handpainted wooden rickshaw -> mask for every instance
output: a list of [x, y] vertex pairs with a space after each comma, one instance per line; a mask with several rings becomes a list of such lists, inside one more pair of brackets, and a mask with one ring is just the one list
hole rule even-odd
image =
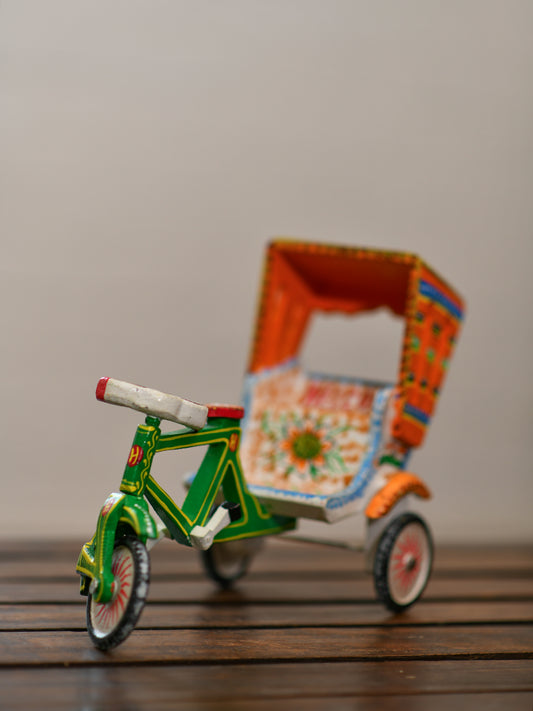
[[[208, 573], [221, 586], [229, 586], [245, 573], [262, 537], [295, 529], [299, 518], [333, 523], [356, 513], [366, 517], [366, 548], [379, 599], [392, 611], [403, 611], [420, 597], [431, 573], [432, 543], [427, 523], [409, 508], [413, 497], [427, 499], [431, 494], [423, 480], [407, 469], [410, 452], [421, 444], [435, 407], [456, 339], [464, 308], [460, 295], [417, 256], [405, 253], [278, 240], [268, 246], [250, 362], [244, 386], [244, 407], [200, 404], [105, 377], [96, 389], [98, 399], [146, 412], [146, 422], [138, 427], [119, 491], [109, 496], [99, 516], [96, 533], [81, 551], [77, 568], [81, 578], [81, 593], [88, 596], [87, 621], [90, 635], [97, 648], [108, 649], [122, 642], [135, 626], [147, 596], [149, 576], [148, 550], [164, 536], [199, 550]], [[306, 372], [298, 356], [314, 313], [344, 313], [352, 316], [384, 307], [406, 322], [397, 382], [385, 384], [363, 379]], [[189, 491], [181, 508], [151, 476], [151, 463], [156, 452], [203, 445], [209, 446], [198, 472], [188, 480]], [[162, 433], [159, 426], [162, 418], [185, 426], [176, 432]]]

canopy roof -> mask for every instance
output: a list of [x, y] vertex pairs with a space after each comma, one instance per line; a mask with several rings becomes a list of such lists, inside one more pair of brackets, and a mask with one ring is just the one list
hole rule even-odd
[[418, 408], [426, 421], [431, 413], [453, 346], [463, 310], [463, 303], [459, 294], [416, 254], [284, 240], [275, 240], [267, 249], [261, 292], [248, 372], [254, 373], [273, 368], [298, 356], [312, 312], [336, 312], [355, 314], [384, 307], [405, 319], [406, 325], [398, 378], [398, 384], [406, 405]]

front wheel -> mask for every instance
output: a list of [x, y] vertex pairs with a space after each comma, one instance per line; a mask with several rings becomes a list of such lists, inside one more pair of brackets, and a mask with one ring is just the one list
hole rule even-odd
[[393, 612], [401, 612], [413, 604], [423, 593], [431, 572], [433, 549], [430, 532], [422, 519], [413, 513], [406, 513], [393, 520], [383, 533], [377, 547], [374, 563], [374, 580], [378, 598]]
[[123, 537], [116, 542], [112, 558], [112, 570], [115, 586], [113, 597], [108, 603], [97, 603], [90, 593], [87, 602], [87, 627], [90, 638], [97, 648], [104, 651], [115, 647], [125, 640], [134, 628], [139, 618], [145, 603], [148, 591], [150, 568], [149, 556], [145, 547], [138, 539], [131, 537]]
[[201, 552], [202, 563], [208, 576], [224, 589], [230, 588], [233, 583], [245, 575], [253, 558], [262, 544], [262, 539], [255, 538], [223, 542], [216, 542], [208, 549]]

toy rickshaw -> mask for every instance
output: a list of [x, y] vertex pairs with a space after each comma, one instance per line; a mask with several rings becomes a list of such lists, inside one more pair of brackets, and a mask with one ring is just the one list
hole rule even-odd
[[[110, 378], [100, 379], [97, 398], [144, 412], [147, 420], [137, 428], [118, 493], [110, 494], [102, 508], [93, 538], [83, 546], [76, 568], [81, 578], [81, 594], [87, 596], [87, 626], [94, 645], [107, 650], [120, 644], [134, 628], [146, 600], [149, 581], [149, 549], [165, 536], [200, 551], [207, 572], [220, 586], [229, 586], [245, 573], [262, 537], [290, 531], [303, 518], [332, 523], [356, 513], [366, 516], [366, 551], [374, 578], [377, 597], [393, 612], [405, 610], [421, 596], [431, 573], [432, 539], [424, 519], [409, 510], [410, 494], [425, 500], [431, 495], [424, 481], [406, 468], [410, 451], [422, 443], [451, 357], [463, 312], [463, 302], [455, 290], [414, 254], [278, 240], [268, 246], [249, 368], [244, 382], [244, 407], [227, 405], [205, 405]], [[406, 321], [397, 383], [387, 383], [304, 372], [298, 358], [306, 331], [314, 312], [333, 312], [353, 315], [385, 307]], [[157, 452], [207, 445], [207, 451], [196, 474], [189, 479], [187, 495], [180, 508], [150, 474], [153, 457]], [[184, 426], [176, 431], [161, 433], [161, 419]]]

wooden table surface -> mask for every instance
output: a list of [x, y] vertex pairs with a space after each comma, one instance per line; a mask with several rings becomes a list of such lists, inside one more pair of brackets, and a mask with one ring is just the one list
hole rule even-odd
[[261, 710], [304, 710], [335, 709], [423, 710], [533, 709], [533, 546], [437, 548], [434, 571], [424, 598], [401, 617], [390, 614], [375, 600], [372, 579], [364, 571], [363, 555], [347, 550], [293, 542], [268, 541], [247, 577], [232, 591], [220, 592], [204, 575], [195, 552], [165, 540], [152, 553], [152, 577], [147, 604], [137, 628], [121, 647], [106, 654], [93, 649], [85, 629], [85, 601], [78, 595], [78, 579], [73, 570], [82, 541], [38, 544], [7, 542], [0, 544], [0, 710], [79, 709], [84, 711], [164, 709]]

